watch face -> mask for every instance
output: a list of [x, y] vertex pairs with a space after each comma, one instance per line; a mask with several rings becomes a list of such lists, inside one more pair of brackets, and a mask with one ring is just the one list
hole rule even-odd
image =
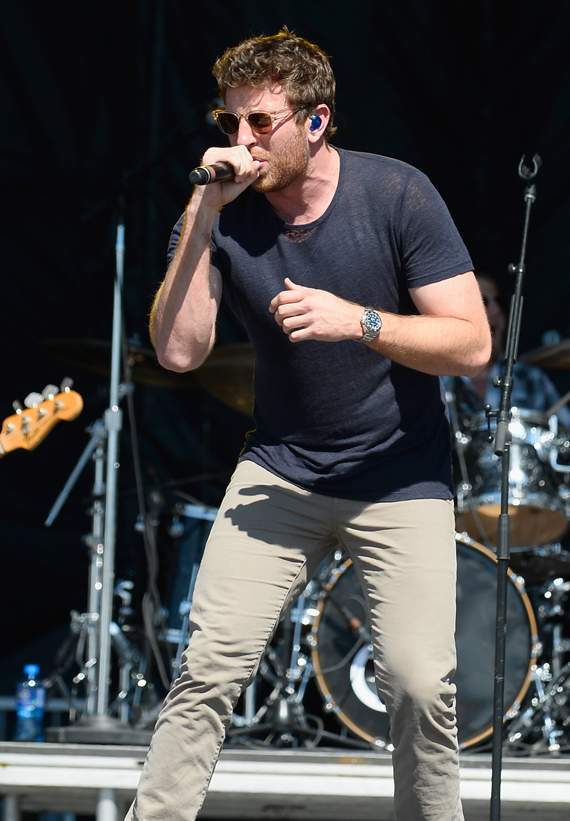
[[382, 322], [380, 316], [374, 311], [368, 308], [363, 315], [362, 323], [366, 330], [363, 340], [366, 342], [370, 341], [377, 336], [381, 328]]
[[381, 325], [381, 320], [378, 314], [373, 311], [366, 311], [364, 323], [369, 331], [373, 333], [378, 333], [380, 329]]

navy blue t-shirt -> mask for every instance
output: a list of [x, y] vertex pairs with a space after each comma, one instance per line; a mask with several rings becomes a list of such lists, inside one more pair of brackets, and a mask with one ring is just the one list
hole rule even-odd
[[[222, 272], [224, 296], [247, 330], [256, 357], [254, 428], [247, 436], [243, 455], [293, 483], [321, 494], [366, 501], [386, 501], [425, 498], [452, 499], [450, 437], [445, 398], [440, 379], [402, 366], [355, 341], [291, 343], [269, 311], [270, 300], [283, 289], [285, 276], [301, 286], [324, 289], [357, 304], [404, 315], [417, 313], [407, 290], [468, 272], [473, 265], [442, 199], [423, 173], [406, 164], [389, 158], [338, 149], [341, 161], [338, 188], [324, 215], [308, 225], [288, 225], [276, 215], [265, 196], [249, 188], [221, 211], [212, 234], [212, 263]], [[169, 254], [172, 260], [183, 224], [182, 218], [172, 233]]]

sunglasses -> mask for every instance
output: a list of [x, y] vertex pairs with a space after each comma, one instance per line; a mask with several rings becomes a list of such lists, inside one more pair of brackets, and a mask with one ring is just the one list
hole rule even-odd
[[268, 134], [274, 129], [274, 119], [282, 119], [275, 116], [284, 112], [293, 113], [303, 110], [307, 106], [297, 106], [292, 108], [286, 108], [272, 112], [260, 111], [253, 111], [247, 114], [240, 114], [223, 110], [216, 110], [212, 112], [213, 118], [222, 132], [227, 135], [233, 135], [237, 133], [239, 128], [240, 119], [245, 119], [254, 133], [261, 134]]

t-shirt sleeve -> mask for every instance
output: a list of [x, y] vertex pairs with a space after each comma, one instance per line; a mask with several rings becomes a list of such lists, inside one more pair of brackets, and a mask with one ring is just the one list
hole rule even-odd
[[473, 269], [473, 264], [444, 201], [426, 176], [420, 172], [416, 172], [408, 177], [402, 196], [400, 222], [400, 246], [402, 266], [407, 288], [419, 287], [449, 278]]
[[184, 212], [179, 219], [173, 228], [170, 237], [167, 252], [167, 271], [173, 260], [177, 248], [183, 233], [186, 219], [186, 212]]

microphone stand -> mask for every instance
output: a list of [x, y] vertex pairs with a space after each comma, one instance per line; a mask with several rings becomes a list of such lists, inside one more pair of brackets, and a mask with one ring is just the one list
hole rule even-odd
[[501, 494], [501, 511], [498, 523], [497, 554], [497, 596], [495, 654], [494, 701], [492, 762], [491, 821], [500, 821], [500, 800], [502, 758], [502, 744], [504, 713], [504, 689], [508, 567], [510, 556], [509, 473], [511, 398], [513, 383], [513, 371], [517, 356], [521, 324], [523, 302], [522, 289], [525, 270], [525, 259], [531, 208], [536, 199], [536, 187], [531, 182], [537, 174], [542, 162], [539, 156], [534, 154], [531, 169], [525, 165], [523, 154], [518, 171], [520, 177], [529, 183], [525, 190], [524, 199], [526, 206], [520, 261], [518, 265], [510, 264], [509, 271], [516, 275], [515, 290], [511, 300], [507, 333], [504, 376], [497, 379], [495, 384], [501, 388], [499, 411], [492, 411], [490, 406], [486, 406], [489, 430], [491, 417], [497, 417], [494, 453], [502, 459]]

